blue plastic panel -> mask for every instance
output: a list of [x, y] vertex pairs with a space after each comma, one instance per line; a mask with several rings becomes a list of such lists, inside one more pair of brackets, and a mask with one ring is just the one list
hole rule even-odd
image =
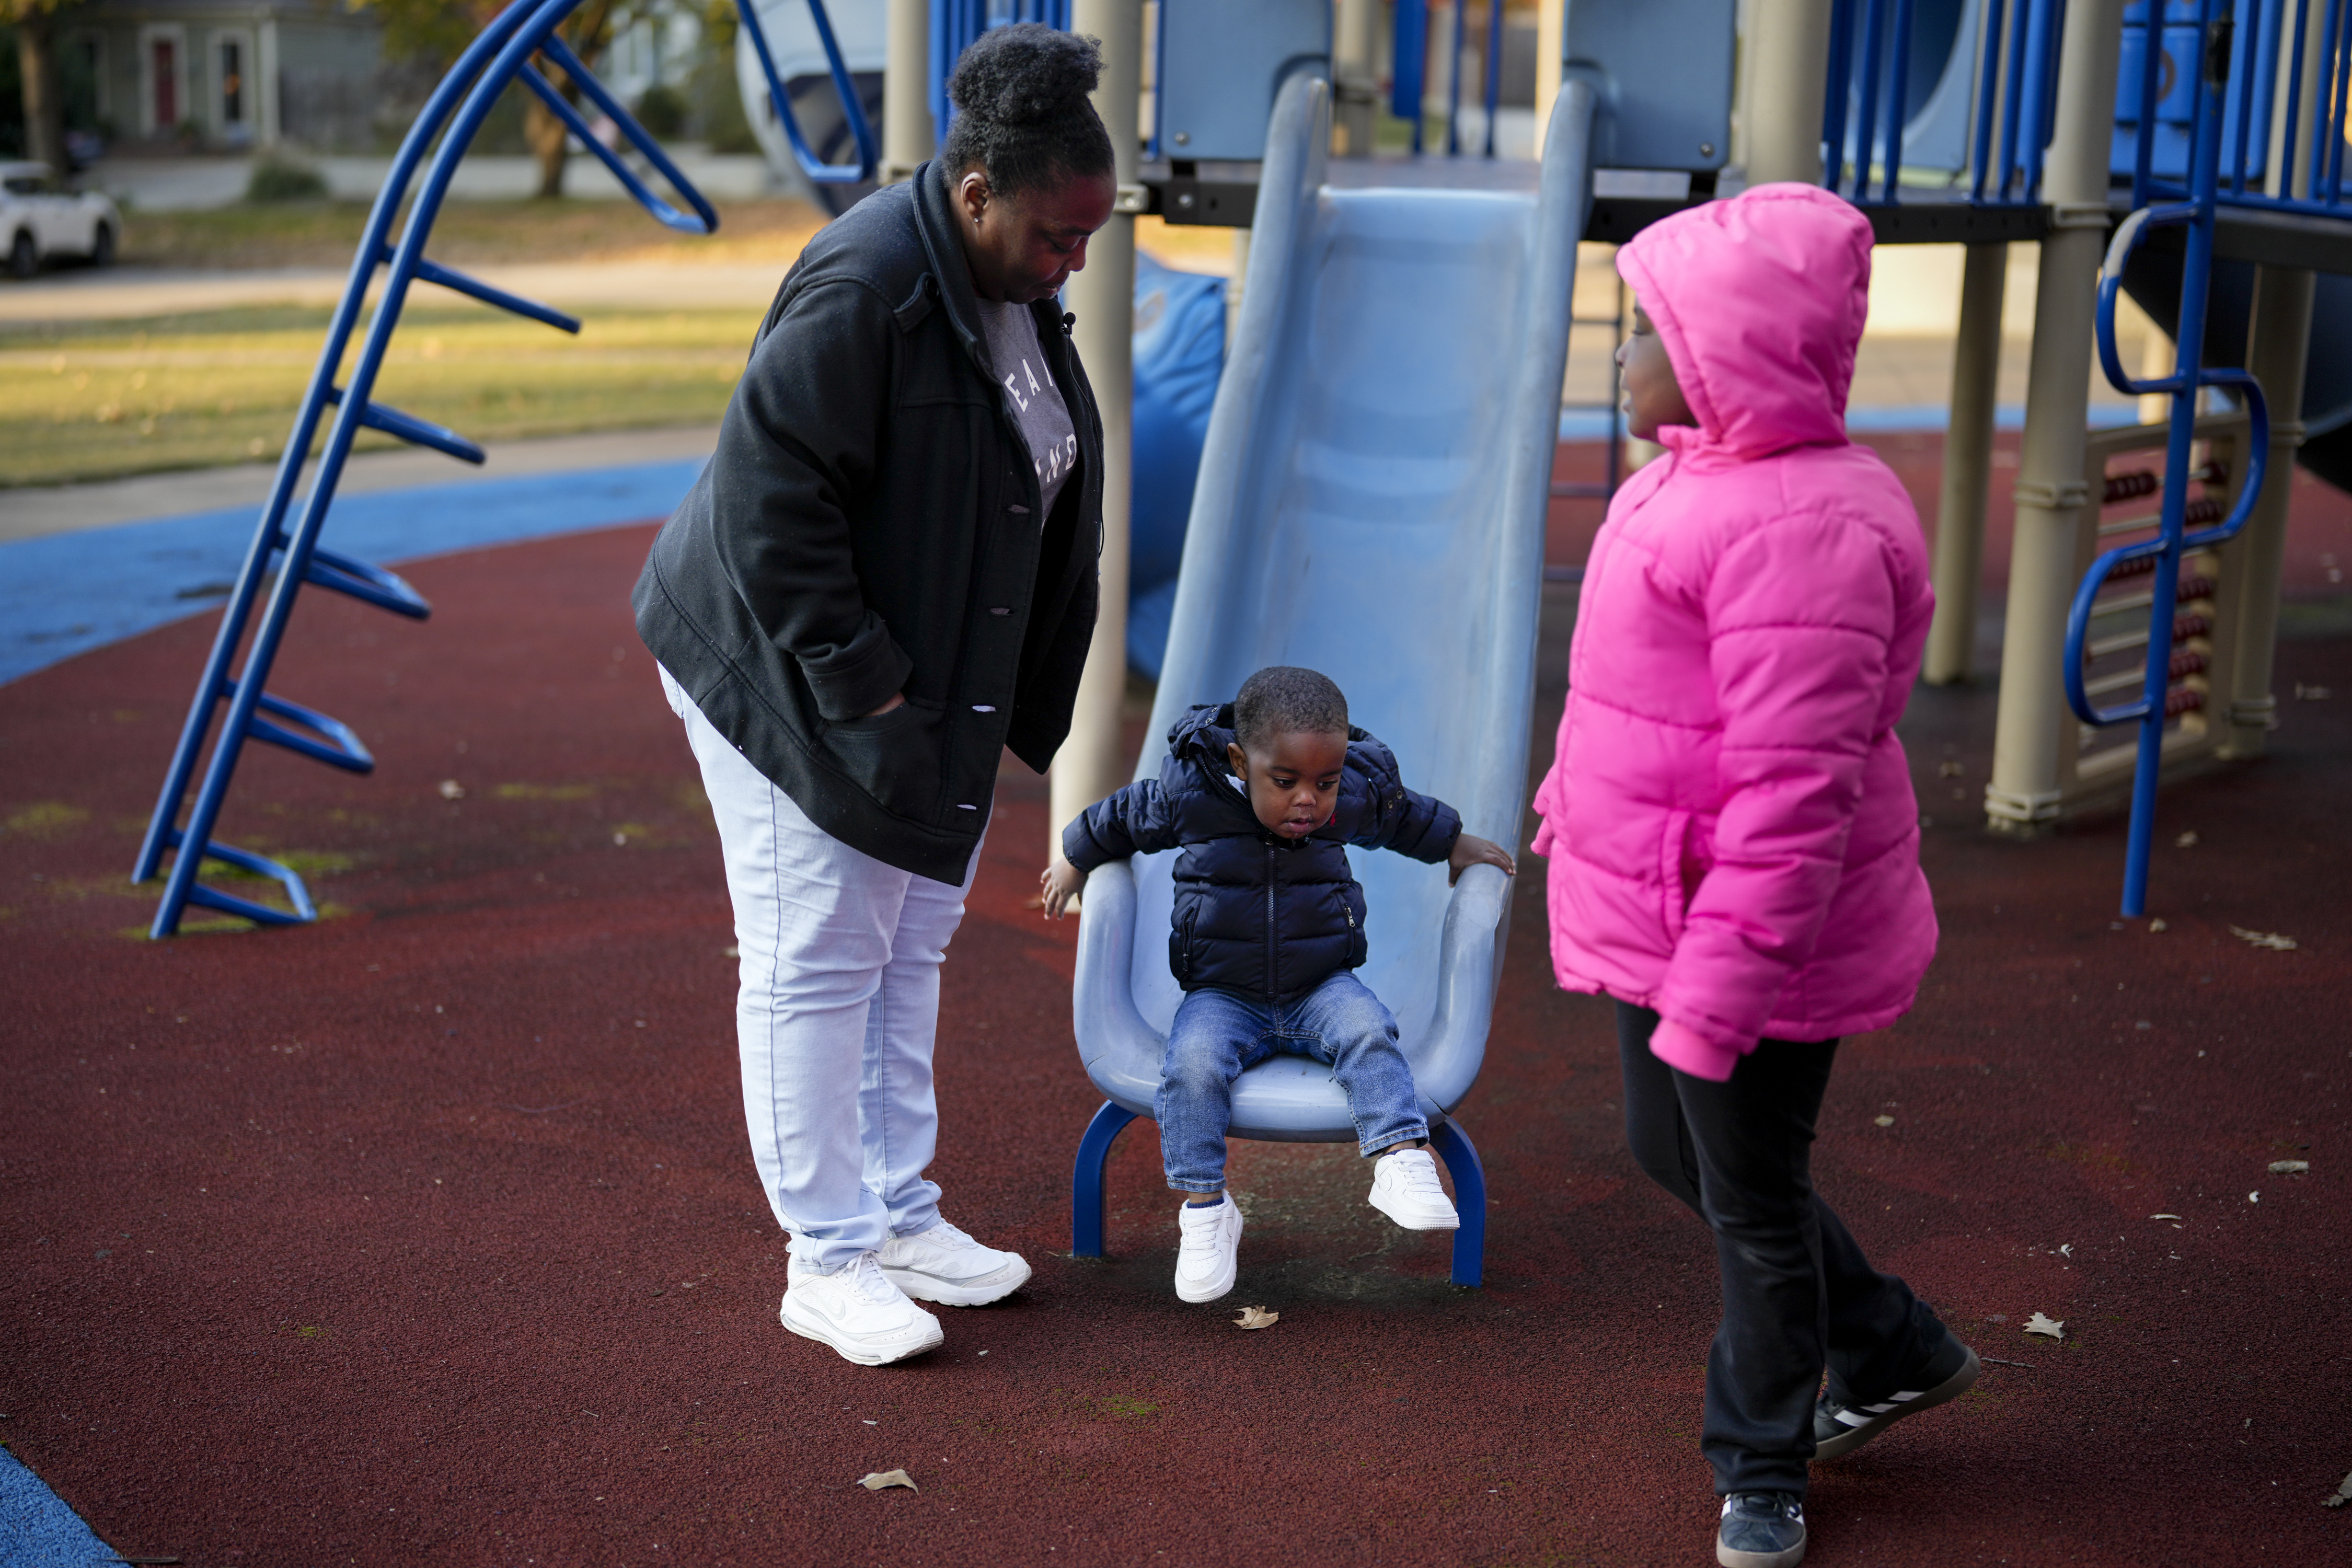
[[1600, 99], [1591, 156], [1597, 167], [1700, 172], [1718, 171], [1727, 161], [1736, 37], [1737, 0], [1569, 0], [1564, 37], [1564, 63], [1591, 81]]
[[1159, 88], [1159, 146], [1161, 156], [1175, 160], [1258, 161], [1265, 156], [1267, 127], [1283, 82], [1300, 72], [1328, 76], [1333, 14], [1328, 0], [1183, 0], [1164, 5]]

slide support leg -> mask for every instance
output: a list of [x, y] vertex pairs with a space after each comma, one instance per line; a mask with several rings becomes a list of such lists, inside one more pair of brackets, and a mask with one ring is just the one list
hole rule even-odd
[[1475, 1288], [1483, 1283], [1483, 1258], [1486, 1213], [1486, 1193], [1483, 1167], [1473, 1143], [1454, 1119], [1449, 1117], [1431, 1128], [1431, 1142], [1453, 1178], [1460, 1225], [1454, 1236], [1451, 1277], [1455, 1285]]
[[1106, 1227], [1106, 1168], [1112, 1146], [1126, 1125], [1136, 1118], [1135, 1113], [1107, 1100], [1092, 1118], [1078, 1147], [1073, 1175], [1072, 1218], [1072, 1252], [1075, 1257], [1097, 1258], [1104, 1256], [1104, 1235]]

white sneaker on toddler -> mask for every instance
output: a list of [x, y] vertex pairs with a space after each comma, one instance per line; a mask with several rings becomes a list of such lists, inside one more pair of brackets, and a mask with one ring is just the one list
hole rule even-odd
[[944, 1331], [936, 1318], [915, 1304], [883, 1274], [872, 1251], [859, 1254], [851, 1263], [826, 1272], [793, 1258], [788, 1267], [788, 1289], [779, 1312], [783, 1326], [797, 1334], [829, 1345], [846, 1360], [864, 1365], [882, 1365], [934, 1349], [943, 1342]]
[[940, 1220], [927, 1231], [913, 1236], [890, 1237], [876, 1255], [882, 1274], [908, 1297], [950, 1306], [975, 1306], [993, 1302], [1012, 1293], [1031, 1277], [1031, 1268], [1019, 1255], [984, 1247], [952, 1224]]
[[1175, 1291], [1183, 1301], [1200, 1303], [1215, 1300], [1232, 1290], [1237, 1276], [1237, 1248], [1244, 1224], [1238, 1205], [1229, 1192], [1220, 1205], [1202, 1207], [1187, 1203], [1180, 1208], [1180, 1247], [1175, 1275]]
[[1373, 1183], [1368, 1202], [1403, 1228], [1418, 1230], [1450, 1230], [1459, 1228], [1459, 1215], [1439, 1182], [1433, 1157], [1428, 1149], [1403, 1144], [1392, 1149], [1375, 1162]]

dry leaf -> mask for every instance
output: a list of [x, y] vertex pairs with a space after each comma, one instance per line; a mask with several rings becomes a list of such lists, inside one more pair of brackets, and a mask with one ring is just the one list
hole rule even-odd
[[1962, 776], [1964, 770], [1963, 763], [1947, 761], [1941, 763], [1939, 769], [1939, 776], [1948, 778]]
[[872, 1492], [889, 1488], [904, 1488], [917, 1490], [920, 1489], [904, 1468], [897, 1468], [884, 1472], [870, 1473], [863, 1477], [857, 1484]]
[[2152, 933], [2160, 933], [2168, 929], [2167, 921], [2160, 917], [2150, 920], [2148, 929]]
[[2322, 686], [2307, 686], [2299, 682], [2294, 685], [2294, 695], [2298, 700], [2326, 700], [2330, 699], [2332, 695], [2331, 689]]
[[1259, 1306], [1245, 1306], [1234, 1321], [1235, 1327], [1245, 1330], [1257, 1330], [1272, 1326], [1279, 1321], [1280, 1314]]
[[2232, 925], [2228, 928], [2232, 934], [2254, 947], [2273, 951], [2294, 951], [2299, 944], [2293, 939], [2275, 932], [2261, 932]]
[[455, 780], [443, 780], [437, 787], [439, 795], [446, 800], [456, 801], [465, 797], [466, 792], [463, 786]]
[[2303, 1160], [2281, 1160], [2270, 1163], [2267, 1168], [2270, 1173], [2278, 1174], [2305, 1173], [2309, 1171], [2309, 1162]]
[[2344, 1507], [2347, 1501], [2352, 1501], [2352, 1474], [2347, 1474], [2335, 1492], [2323, 1500], [2322, 1506], [2333, 1509]]
[[2168, 1213], [2158, 1213], [2150, 1215], [2147, 1218], [2153, 1221], [2178, 1221], [2181, 1218], [2180, 1215]]
[[2183, 848], [2195, 847], [2200, 841], [2200, 837], [2196, 830], [2187, 830], [2179, 835], [2176, 839], [2176, 847]]
[[1890, 1127], [1895, 1124], [1895, 1120], [1891, 1115], [1882, 1114], [1874, 1118], [1874, 1124], [1880, 1128]]
[[2032, 1316], [2022, 1331], [2030, 1334], [2039, 1334], [2056, 1340], [2063, 1340], [2063, 1321], [2051, 1319], [2037, 1310]]

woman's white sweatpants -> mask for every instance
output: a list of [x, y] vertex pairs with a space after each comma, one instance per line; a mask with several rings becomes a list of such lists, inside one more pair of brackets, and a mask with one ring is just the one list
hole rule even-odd
[[720, 735], [665, 669], [663, 689], [685, 725], [719, 831], [740, 951], [739, 1043], [747, 1121], [757, 1173], [796, 1259], [821, 1268], [839, 1268], [893, 1236], [919, 1234], [938, 1222], [940, 1188], [923, 1175], [935, 1152], [938, 1122], [932, 1068], [943, 954], [964, 913], [964, 891], [888, 866], [826, 834]]

